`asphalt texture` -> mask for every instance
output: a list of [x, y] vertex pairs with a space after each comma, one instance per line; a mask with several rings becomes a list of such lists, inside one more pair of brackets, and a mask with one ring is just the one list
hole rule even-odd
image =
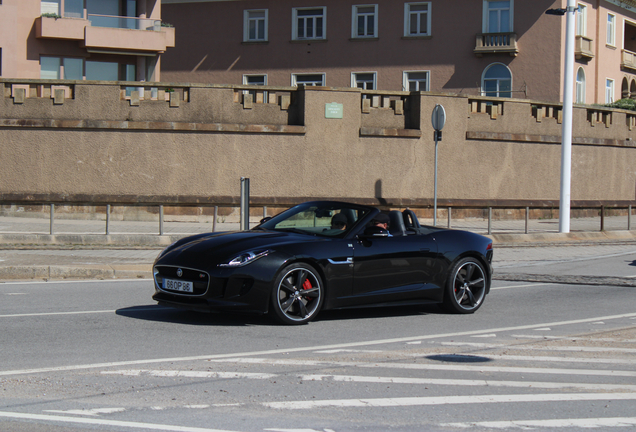
[[[104, 231], [104, 221], [95, 220], [55, 220], [54, 235], [50, 233], [50, 221], [45, 218], [0, 217], [0, 280], [113, 279], [151, 279], [153, 261], [164, 247], [184, 236], [212, 230], [212, 223], [172, 222], [159, 225], [155, 222], [118, 222], [107, 235]], [[636, 230], [594, 231], [597, 222], [591, 219], [585, 226], [582, 221], [577, 221], [579, 230], [566, 234], [556, 233], [550, 221], [535, 221], [533, 230], [524, 234], [524, 221], [508, 222], [505, 228], [491, 235], [494, 246], [494, 279], [501, 280], [601, 285], [636, 286]], [[452, 227], [487, 234], [483, 221], [456, 221]], [[217, 223], [217, 231], [238, 229], [237, 223]], [[604, 259], [608, 265], [590, 265], [591, 261], [597, 264]], [[613, 221], [618, 229], [626, 221]], [[538, 226], [540, 222], [552, 228], [546, 230]]]

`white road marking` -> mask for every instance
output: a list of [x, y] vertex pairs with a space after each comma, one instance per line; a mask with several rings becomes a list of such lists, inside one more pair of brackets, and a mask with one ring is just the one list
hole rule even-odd
[[476, 372], [515, 373], [521, 373], [573, 375], [605, 376], [622, 377], [636, 377], [636, 371], [601, 370], [595, 369], [572, 369], [550, 368], [508, 367], [484, 366], [485, 365], [473, 366], [465, 364], [458, 365], [430, 364], [393, 363], [387, 362], [376, 363], [364, 362], [346, 362], [318, 361], [291, 359], [241, 358], [230, 358], [228, 359], [210, 359], [209, 362], [223, 362], [257, 364], [304, 366], [324, 366], [328, 367], [341, 366], [367, 368], [381, 368], [398, 369], [421, 370], [434, 370]]
[[538, 331], [552, 331], [552, 329], [548, 327], [543, 327], [545, 328], [536, 328], [533, 330]]
[[517, 381], [480, 380], [458, 379], [409, 378], [395, 377], [349, 376], [337, 375], [328, 375], [312, 374], [298, 376], [304, 381], [324, 381], [347, 382], [370, 383], [395, 384], [439, 385], [444, 386], [473, 386], [496, 387], [528, 388], [549, 389], [575, 389], [593, 391], [613, 391], [636, 392], [636, 385], [591, 384], [583, 383], [566, 383], [544, 382]]
[[530, 284], [512, 285], [497, 287], [491, 287], [491, 292], [492, 290], [509, 289], [514, 288], [533, 287], [551, 285], [557, 285], [557, 283], [532, 283]]
[[636, 392], [636, 385], [620, 384], [616, 385], [612, 384], [562, 383], [549, 382], [482, 380], [458, 379], [410, 378], [397, 377], [365, 376], [322, 374], [275, 374], [251, 373], [182, 371], [176, 370], [169, 371], [128, 370], [120, 371], [103, 371], [102, 374], [114, 374], [132, 376], [148, 375], [159, 377], [221, 378], [228, 379], [270, 379], [288, 376], [295, 376], [304, 381], [323, 381], [394, 384], [459, 386], [509, 387], [518, 388], [561, 389], [575, 389], [593, 391], [629, 391]]
[[522, 345], [524, 346], [500, 344], [472, 343], [467, 342], [441, 342], [441, 346], [465, 346], [486, 349], [493, 349], [504, 348], [507, 350], [519, 350], [542, 351], [555, 351], [578, 352], [607, 352], [630, 353], [636, 353], [636, 349], [630, 348], [606, 347], [564, 346], [549, 346], [541, 347]]
[[331, 429], [316, 430], [312, 429], [303, 428], [297, 429], [284, 429], [266, 428], [265, 431], [276, 432], [336, 432]]
[[332, 350], [327, 350], [315, 351], [315, 353], [324, 354], [346, 353], [376, 353], [383, 352], [380, 350], [365, 350], [343, 349], [334, 349]]
[[44, 412], [54, 413], [69, 414], [76, 415], [97, 416], [100, 414], [108, 414], [127, 411], [125, 408], [102, 408], [100, 409], [89, 409], [67, 410], [44, 410]]
[[510, 337], [521, 339], [540, 339], [553, 340], [576, 341], [602, 342], [623, 343], [636, 343], [636, 339], [627, 339], [607, 338], [585, 337], [556, 336], [529, 335], [510, 335]]
[[473, 404], [508, 403], [529, 402], [557, 402], [580, 401], [599, 401], [636, 400], [636, 393], [591, 393], [573, 394], [567, 393], [565, 394], [539, 394], [485, 395], [434, 397], [413, 397], [391, 398], [323, 400], [299, 401], [271, 402], [261, 404], [267, 408], [291, 410], [292, 409], [312, 409], [329, 407], [348, 408], [361, 408], [384, 407], [442, 405]]
[[32, 420], [63, 423], [83, 424], [107, 426], [116, 427], [120, 429], [124, 428], [131, 429], [146, 429], [159, 431], [182, 432], [236, 432], [232, 431], [215, 429], [192, 427], [157, 424], [137, 422], [109, 420], [104, 419], [82, 418], [65, 416], [49, 415], [33, 414], [14, 412], [4, 412], [0, 411], [0, 418], [9, 418], [25, 420]]
[[116, 370], [114, 371], [102, 371], [101, 374], [112, 375], [137, 376], [146, 375], [157, 377], [175, 377], [198, 378], [210, 378], [233, 379], [245, 378], [252, 379], [268, 379], [279, 376], [275, 374], [259, 373], [216, 372], [202, 371], [190, 371], [168, 370]]
[[26, 285], [49, 284], [63, 284], [86, 283], [105, 283], [103, 282], [118, 283], [143, 282], [145, 283], [152, 280], [152, 278], [137, 278], [133, 279], [88, 279], [84, 280], [78, 279], [53, 280], [41, 281], [16, 281], [14, 282], [2, 281], [2, 286], [9, 285]]
[[497, 335], [493, 333], [493, 334], [475, 335], [470, 337], [477, 338], [496, 338], [497, 336]]
[[349, 348], [368, 346], [410, 342], [412, 341], [438, 339], [453, 337], [477, 335], [487, 333], [497, 333], [541, 328], [547, 326], [557, 326], [587, 323], [602, 320], [608, 321], [618, 319], [636, 318], [636, 313], [629, 313], [616, 315], [574, 320], [516, 326], [459, 332], [386, 339], [334, 344], [333, 345], [286, 348], [239, 353], [233, 353], [172, 358], [146, 359], [127, 361], [74, 365], [28, 369], [0, 371], [0, 376], [8, 376], [52, 372], [115, 367], [144, 364], [204, 360], [223, 359], [247, 356], [255, 356], [296, 353], [332, 349]]
[[28, 295], [28, 293], [4, 293], [4, 295], [14, 296], [19, 295]]
[[[117, 310], [100, 310], [96, 311], [83, 311], [61, 312], [36, 313], [14, 314], [0, 315], [0, 318], [11, 318], [28, 317], [51, 316], [77, 315], [96, 314], [116, 313]], [[174, 308], [150, 306], [146, 307], [143, 307], [126, 309], [130, 312], [137, 311], [149, 310], [151, 311], [166, 310], [170, 310]]]
[[569, 427], [585, 428], [620, 427], [632, 426], [636, 425], [636, 418], [617, 417], [613, 418], [599, 418], [577, 419], [563, 419], [531, 420], [501, 421], [494, 421], [462, 423], [444, 423], [439, 426], [443, 426], [461, 428], [467, 428], [478, 427], [498, 429], [506, 429], [514, 427], [525, 429], [528, 428], [546, 428]]
[[[636, 365], [636, 359], [597, 358], [582, 358], [562, 357], [540, 356], [503, 355], [492, 354], [488, 353], [485, 357], [489, 359], [496, 360], [528, 361], [537, 362], [555, 362], [578, 363], [614, 364], [621, 364]], [[461, 354], [449, 354], [447, 355], [441, 354], [435, 356], [438, 358], [443, 358], [447, 357], [452, 361], [454, 356], [456, 358], [461, 356]], [[422, 357], [422, 354], [414, 354], [413, 357]]]

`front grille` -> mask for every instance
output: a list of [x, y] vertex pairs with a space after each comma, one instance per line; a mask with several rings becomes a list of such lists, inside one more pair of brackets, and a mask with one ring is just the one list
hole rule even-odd
[[[171, 266], [162, 266], [155, 266], [154, 273], [156, 285], [163, 291], [188, 296], [200, 296], [206, 293], [208, 289], [210, 278], [209, 273], [198, 270], [181, 267]], [[168, 279], [191, 282], [193, 283], [193, 291], [192, 293], [173, 290], [163, 288], [163, 279]], [[182, 272], [182, 276], [178, 276], [177, 273], [180, 268]]]

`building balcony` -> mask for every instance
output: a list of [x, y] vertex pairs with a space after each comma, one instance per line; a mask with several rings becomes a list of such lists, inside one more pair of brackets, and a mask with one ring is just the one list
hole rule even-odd
[[622, 50], [621, 61], [621, 67], [626, 69], [630, 69], [634, 71], [636, 71], [636, 53], [626, 50]]
[[578, 35], [575, 39], [575, 56], [577, 60], [589, 60], [594, 57], [593, 50], [593, 40], [589, 38], [584, 36]]
[[485, 54], [503, 54], [507, 53], [511, 56], [516, 56], [519, 52], [516, 39], [517, 35], [514, 33], [488, 33], [484, 34], [476, 34], [476, 44], [474, 52], [477, 57], [481, 57]]
[[167, 47], [175, 47], [175, 29], [171, 27], [162, 27], [160, 20], [137, 18], [96, 15], [89, 14], [87, 19], [77, 18], [63, 18], [41, 17], [37, 18], [35, 24], [37, 38], [48, 39], [61, 39], [82, 41], [81, 45], [89, 49], [107, 51], [118, 50], [152, 52], [164, 52]]

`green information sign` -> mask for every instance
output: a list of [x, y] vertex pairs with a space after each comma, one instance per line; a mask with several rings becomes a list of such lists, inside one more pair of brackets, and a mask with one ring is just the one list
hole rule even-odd
[[329, 103], [325, 104], [325, 118], [332, 119], [342, 119], [343, 117], [343, 104], [335, 103], [337, 102], [331, 102], [333, 103]]

